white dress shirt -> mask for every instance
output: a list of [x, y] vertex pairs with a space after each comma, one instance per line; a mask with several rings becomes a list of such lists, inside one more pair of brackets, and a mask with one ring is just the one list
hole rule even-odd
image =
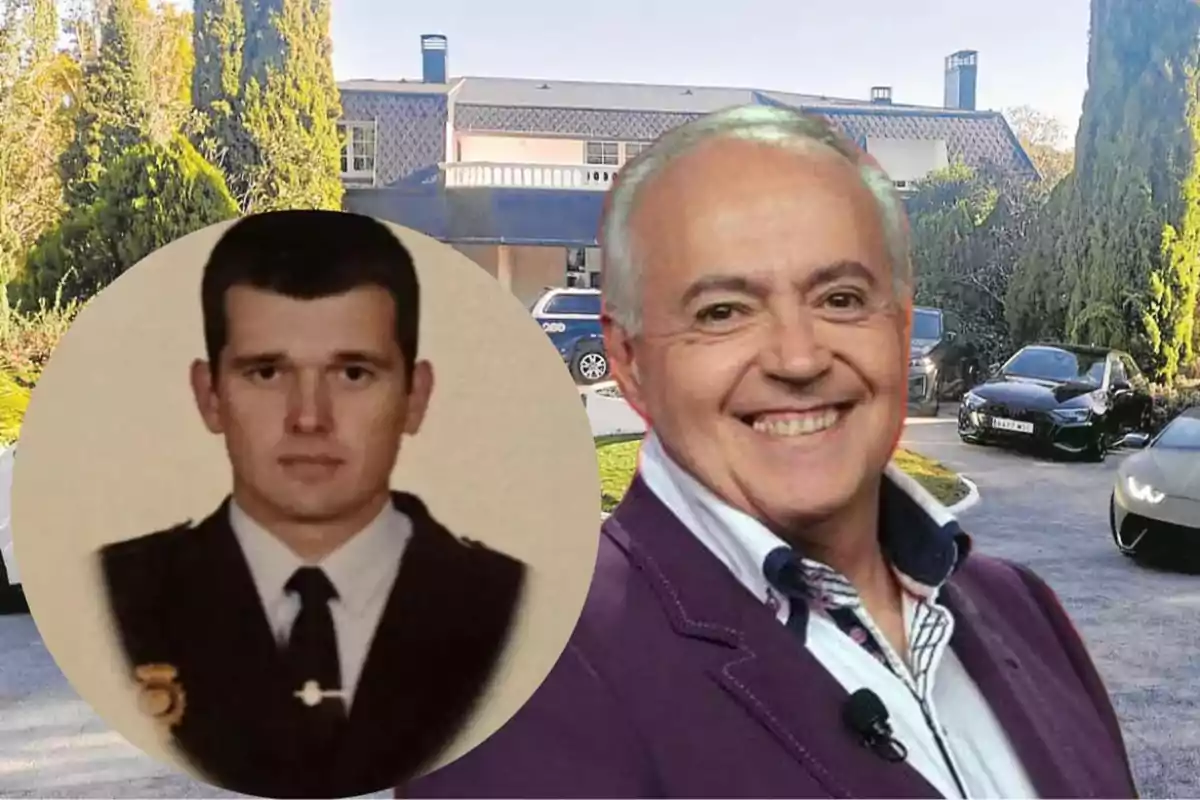
[[280, 645], [285, 646], [300, 608], [298, 596], [285, 592], [285, 586], [296, 570], [304, 566], [316, 566], [323, 569], [338, 593], [338, 598], [329, 603], [336, 633], [345, 703], [350, 708], [374, 635], [398, 572], [401, 559], [412, 533], [411, 520], [388, 503], [373, 521], [319, 563], [313, 564], [305, 561], [245, 513], [235, 502], [230, 502], [230, 523], [247, 561], [269, 623]]
[[[908, 749], [908, 762], [946, 798], [963, 797], [953, 775], [962, 780], [968, 798], [1033, 798], [1037, 795], [1026, 771], [986, 699], [948, 645], [953, 629], [953, 616], [937, 602], [937, 590], [925, 587], [923, 597], [914, 581], [897, 571], [901, 584], [906, 587], [903, 606], [907, 641], [916, 644], [918, 638], [932, 642], [909, 662], [890, 651], [887, 655], [895, 673], [849, 636], [814, 602], [808, 615], [806, 648], [849, 693], [865, 687], [874, 690], [890, 713], [894, 734]], [[762, 570], [767, 553], [788, 545], [758, 521], [723, 502], [673, 462], [651, 431], [641, 447], [640, 475], [645, 484], [754, 597], [774, 610], [781, 624], [786, 624], [790, 613], [788, 598], [773, 590]], [[888, 477], [922, 505], [940, 525], [948, 518], [947, 511], [910, 478], [889, 465]], [[892, 650], [861, 607], [855, 611], [887, 652]], [[821, 577], [837, 575], [830, 568], [810, 561], [807, 565]], [[953, 773], [942, 753], [935, 727], [953, 763]], [[837, 591], [848, 590], [859, 603], [849, 583], [843, 577]]]

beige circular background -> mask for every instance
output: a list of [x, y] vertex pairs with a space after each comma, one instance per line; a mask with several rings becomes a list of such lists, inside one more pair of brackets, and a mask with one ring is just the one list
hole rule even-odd
[[[141, 261], [90, 302], [64, 337], [35, 389], [23, 426], [13, 482], [12, 529], [29, 605], [46, 645], [75, 689], [109, 724], [143, 750], [196, 774], [139, 711], [109, 616], [93, 554], [101, 546], [207, 516], [229, 491], [229, 468], [222, 437], [210, 435], [201, 423], [188, 384], [189, 363], [204, 354], [199, 288], [204, 261], [228, 223], [217, 224], [177, 240]], [[426, 235], [388, 224], [416, 259], [422, 294], [420, 356], [432, 361], [436, 384], [422, 432], [405, 442], [392, 485], [418, 494], [451, 530], [523, 560], [529, 566], [524, 605], [501, 665], [471, 721], [436, 766], [458, 758], [496, 731], [525, 703], [559, 657], [580, 614], [595, 563], [599, 523], [598, 470], [590, 428], [580, 397], [559, 355], [520, 302], [466, 256]]]

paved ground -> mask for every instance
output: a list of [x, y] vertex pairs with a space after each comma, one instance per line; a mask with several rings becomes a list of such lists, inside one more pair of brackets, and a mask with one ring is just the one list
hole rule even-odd
[[[1200, 798], [1200, 623], [1200, 577], [1156, 571], [1130, 562], [1114, 549], [1107, 530], [1107, 502], [1119, 456], [1103, 464], [1058, 464], [959, 443], [949, 419], [913, 421], [903, 444], [940, 460], [976, 481], [984, 498], [962, 518], [982, 550], [1030, 564], [1053, 586], [1082, 631], [1114, 696], [1143, 797]], [[69, 687], [42, 644], [28, 616], [0, 617], [0, 797], [182, 798], [232, 796], [178, 776], [144, 756], [101, 723]]]
[[1200, 577], [1143, 567], [1122, 556], [1112, 543], [1107, 521], [1108, 501], [1121, 455], [1113, 454], [1104, 464], [1054, 463], [991, 448], [966, 446], [959, 442], [951, 419], [910, 424], [903, 445], [938, 459], [978, 483], [983, 501], [962, 515], [962, 523], [973, 536], [980, 551], [1029, 564], [1054, 588], [1085, 639], [1109, 688], [1122, 722], [1142, 797], [1200, 798]]

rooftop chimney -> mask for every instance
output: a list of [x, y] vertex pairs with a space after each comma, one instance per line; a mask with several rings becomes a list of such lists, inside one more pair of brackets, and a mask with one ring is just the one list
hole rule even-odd
[[945, 108], [972, 111], [976, 110], [977, 71], [978, 52], [971, 50], [963, 50], [948, 56], [945, 62]]
[[439, 84], [447, 84], [447, 39], [444, 35], [436, 34], [421, 35], [422, 65], [422, 79], [424, 83]]
[[870, 96], [872, 104], [890, 105], [892, 102], [892, 87], [888, 86], [876, 86], [871, 88], [871, 92]]

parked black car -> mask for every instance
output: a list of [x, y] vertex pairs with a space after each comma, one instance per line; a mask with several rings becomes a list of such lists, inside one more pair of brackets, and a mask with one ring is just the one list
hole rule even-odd
[[1148, 426], [1152, 402], [1148, 383], [1129, 354], [1111, 349], [1058, 344], [1027, 345], [993, 371], [989, 378], [966, 393], [960, 406], [957, 429], [962, 440], [970, 443], [1030, 446], [1056, 453], [1101, 461], [1120, 437]]
[[920, 416], [937, 416], [942, 400], [958, 398], [981, 378], [983, 371], [976, 348], [964, 337], [955, 317], [936, 308], [918, 307], [914, 309], [909, 368], [908, 409], [910, 414]]

